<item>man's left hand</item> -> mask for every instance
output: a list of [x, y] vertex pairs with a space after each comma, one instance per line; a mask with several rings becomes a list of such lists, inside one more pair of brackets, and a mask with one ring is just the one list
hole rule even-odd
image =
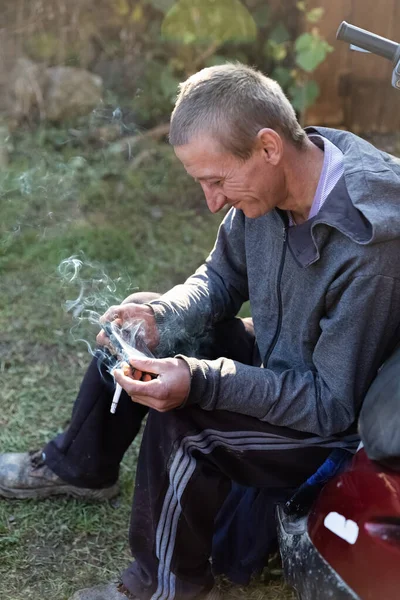
[[119, 369], [115, 369], [113, 373], [116, 380], [132, 399], [133, 401], [147, 406], [161, 412], [165, 412], [181, 406], [184, 402], [189, 394], [191, 382], [191, 377], [189, 368], [184, 360], [173, 358], [157, 359], [148, 358], [144, 359], [131, 359], [130, 364], [132, 368], [145, 373], [150, 373], [157, 377], [149, 381], [145, 381], [135, 380], [128, 376], [124, 375], [123, 371]]

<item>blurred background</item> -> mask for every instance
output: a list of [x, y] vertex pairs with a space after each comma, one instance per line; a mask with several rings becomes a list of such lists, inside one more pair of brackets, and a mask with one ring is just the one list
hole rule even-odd
[[[210, 252], [222, 214], [209, 215], [199, 187], [187, 177], [167, 142], [169, 118], [179, 82], [203, 67], [236, 60], [253, 65], [280, 82], [295, 108], [301, 123], [346, 128], [369, 138], [381, 148], [398, 154], [400, 125], [399, 96], [390, 86], [391, 65], [376, 57], [350, 52], [346, 44], [335, 42], [336, 29], [343, 20], [396, 40], [400, 15], [398, 0], [166, 0], [1, 0], [0, 21], [0, 452], [36, 449], [67, 425], [72, 404], [96, 338], [85, 317], [87, 308], [100, 313], [135, 290], [165, 291], [191, 274]], [[75, 589], [111, 579], [130, 561], [126, 538], [137, 448], [136, 444], [125, 459], [121, 469], [122, 495], [112, 506], [94, 506], [74, 501], [0, 502], [0, 598], [66, 600]], [[279, 570], [273, 562], [251, 590], [237, 590], [235, 598], [280, 599], [293, 597], [280, 578]]]

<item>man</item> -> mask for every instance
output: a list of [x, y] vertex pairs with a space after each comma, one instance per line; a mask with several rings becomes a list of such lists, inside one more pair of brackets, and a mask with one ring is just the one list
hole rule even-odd
[[[122, 587], [86, 590], [85, 599], [134, 597], [143, 600], [203, 598], [213, 587], [213, 574], [209, 560], [215, 520], [231, 489], [231, 482], [276, 491], [298, 486], [320, 466], [334, 447], [354, 451], [357, 445], [356, 422], [362, 400], [377, 371], [398, 340], [400, 320], [400, 285], [397, 266], [400, 253], [400, 230], [397, 217], [400, 169], [395, 160], [350, 133], [320, 128], [302, 129], [279, 85], [244, 65], [226, 65], [202, 70], [183, 83], [171, 118], [170, 141], [189, 175], [199, 181], [212, 213], [230, 206], [208, 260], [184, 284], [147, 303], [112, 306], [103, 319], [143, 320], [147, 345], [162, 358], [131, 361], [136, 371], [156, 374], [151, 381], [135, 380], [116, 370], [115, 377], [136, 405], [150, 408], [139, 457], [129, 538], [135, 562], [123, 573]], [[179, 354], [183, 337], [193, 340], [215, 335], [217, 327], [229, 324], [247, 299], [251, 303], [255, 345], [248, 361], [233, 360], [220, 354], [212, 360]], [[50, 463], [53, 471], [65, 481], [82, 486], [82, 480], [75, 481], [61, 455]], [[86, 423], [89, 411], [79, 401], [74, 408], [82, 423]], [[103, 429], [100, 436], [107, 445], [115, 432]], [[57, 443], [46, 447], [47, 462]], [[98, 441], [99, 429], [88, 434]], [[99, 334], [99, 344], [107, 343], [104, 334]], [[88, 487], [96, 487], [87, 472]], [[79, 431], [70, 440], [72, 451]], [[104, 471], [109, 465], [102, 454]]]

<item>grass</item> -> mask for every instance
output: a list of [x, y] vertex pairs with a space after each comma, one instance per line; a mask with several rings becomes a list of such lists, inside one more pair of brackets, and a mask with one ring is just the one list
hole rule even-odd
[[[139, 169], [132, 169], [124, 158], [108, 155], [102, 150], [67, 143], [56, 146], [41, 145], [46, 137], [41, 131], [15, 138], [10, 169], [0, 174], [0, 380], [0, 451], [24, 451], [38, 448], [67, 425], [73, 401], [89, 358], [86, 345], [76, 341], [82, 336], [93, 344], [95, 333], [84, 319], [77, 319], [65, 311], [65, 302], [78, 296], [81, 286], [85, 287], [85, 307], [102, 313], [105, 305], [117, 302], [134, 290], [164, 291], [181, 281], [199, 265], [212, 247], [220, 217], [209, 215], [197, 186], [190, 182], [167, 146], [153, 146], [149, 158], [142, 161]], [[0, 501], [0, 598], [11, 600], [66, 600], [75, 590], [113, 579], [130, 562], [127, 535], [138, 443], [128, 451], [121, 467], [121, 497], [116, 501], [104, 504], [90, 504], [73, 500], [23, 501]], [[258, 583], [246, 589], [236, 588], [231, 597], [278, 600], [294, 598], [279, 578], [266, 583]], [[84, 261], [78, 279], [72, 282], [58, 273], [58, 264], [73, 255]]]

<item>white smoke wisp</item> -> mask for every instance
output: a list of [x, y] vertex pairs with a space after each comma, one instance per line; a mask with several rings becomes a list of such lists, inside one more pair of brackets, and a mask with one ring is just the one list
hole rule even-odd
[[69, 287], [73, 286], [78, 289], [77, 296], [73, 299], [66, 301], [65, 306], [67, 312], [71, 312], [75, 318], [79, 318], [86, 309], [97, 310], [102, 315], [111, 304], [119, 304], [122, 300], [118, 297], [117, 290], [117, 286], [121, 281], [120, 277], [113, 279], [108, 276], [102, 265], [84, 260], [84, 258], [76, 255], [74, 255], [60, 262], [58, 269], [58, 273], [64, 285]]
[[66, 279], [70, 283], [75, 280], [78, 276], [83, 264], [82, 260], [72, 255], [70, 258], [63, 260], [60, 264], [58, 268], [59, 273], [63, 279]]
[[58, 273], [65, 287], [72, 287], [78, 291], [76, 297], [65, 302], [65, 310], [72, 315], [74, 322], [70, 332], [75, 343], [84, 343], [89, 353], [98, 358], [99, 363], [105, 364], [108, 370], [112, 375], [113, 370], [133, 358], [144, 358], [153, 356], [144, 342], [144, 332], [143, 321], [133, 320], [123, 323], [122, 328], [112, 322], [108, 323], [112, 336], [111, 344], [113, 352], [95, 345], [95, 337], [101, 328], [100, 318], [111, 305], [118, 305], [123, 300], [116, 294], [119, 286], [122, 282], [120, 277], [113, 279], [109, 277], [102, 265], [92, 262], [86, 261], [83, 256], [75, 255], [63, 260], [59, 265]]
[[115, 339], [122, 349], [122, 353], [123, 359], [128, 363], [130, 359], [139, 358], [144, 358], [153, 357], [152, 353], [148, 349], [144, 341], [144, 321], [133, 320], [124, 323], [122, 328], [120, 328], [113, 323], [111, 323], [111, 328]]

